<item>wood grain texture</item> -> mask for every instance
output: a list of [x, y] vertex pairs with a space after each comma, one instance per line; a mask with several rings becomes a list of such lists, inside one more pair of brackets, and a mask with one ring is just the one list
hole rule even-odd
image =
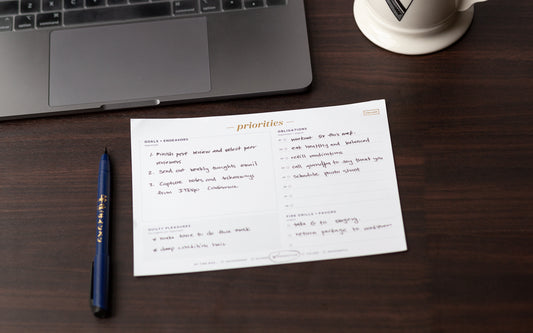
[[[299, 94], [131, 110], [0, 122], [0, 254], [2, 270], [0, 277], [0, 332], [88, 332], [100, 330], [127, 332], [532, 332], [533, 326], [533, 86], [532, 1], [489, 1], [477, 6], [473, 26], [460, 41], [440, 53], [411, 57], [385, 52], [367, 41], [354, 24], [351, 0], [326, 1], [310, 0], [306, 2], [314, 81], [309, 91]], [[386, 98], [408, 248], [406, 253], [277, 266], [156, 277], [134, 278], [132, 272], [133, 250], [129, 118], [191, 117], [265, 112], [359, 102]], [[94, 318], [89, 310], [90, 266], [94, 252], [95, 201], [98, 160], [106, 145], [111, 155], [113, 178], [112, 216], [113, 316], [105, 321]]]

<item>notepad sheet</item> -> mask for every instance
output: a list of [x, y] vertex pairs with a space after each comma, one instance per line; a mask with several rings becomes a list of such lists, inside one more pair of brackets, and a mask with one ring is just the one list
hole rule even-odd
[[378, 100], [363, 103], [308, 109], [229, 116], [180, 119], [131, 119], [131, 132], [133, 206], [134, 276], [183, 273], [271, 265], [373, 255], [407, 250], [405, 238], [385, 101]]

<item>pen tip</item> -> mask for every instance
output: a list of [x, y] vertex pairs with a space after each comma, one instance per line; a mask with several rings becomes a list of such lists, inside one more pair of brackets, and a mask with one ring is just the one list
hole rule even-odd
[[104, 155], [105, 154], [107, 154], [107, 147], [105, 147]]

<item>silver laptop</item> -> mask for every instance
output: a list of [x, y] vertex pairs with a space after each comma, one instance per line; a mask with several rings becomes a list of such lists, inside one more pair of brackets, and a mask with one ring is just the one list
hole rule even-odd
[[179, 1], [159, 0], [0, 0], [0, 118], [42, 115], [66, 111], [100, 110], [160, 105], [184, 101], [191, 101], [301, 91], [310, 85], [312, 76], [303, 0], [183, 0]]

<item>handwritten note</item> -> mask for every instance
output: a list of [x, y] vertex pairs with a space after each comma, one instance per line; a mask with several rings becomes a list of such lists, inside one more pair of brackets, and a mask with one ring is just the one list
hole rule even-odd
[[232, 116], [183, 119], [131, 119], [131, 134], [133, 186], [134, 276], [181, 273], [322, 260], [405, 251], [406, 246], [385, 102], [378, 101], [332, 107]]

